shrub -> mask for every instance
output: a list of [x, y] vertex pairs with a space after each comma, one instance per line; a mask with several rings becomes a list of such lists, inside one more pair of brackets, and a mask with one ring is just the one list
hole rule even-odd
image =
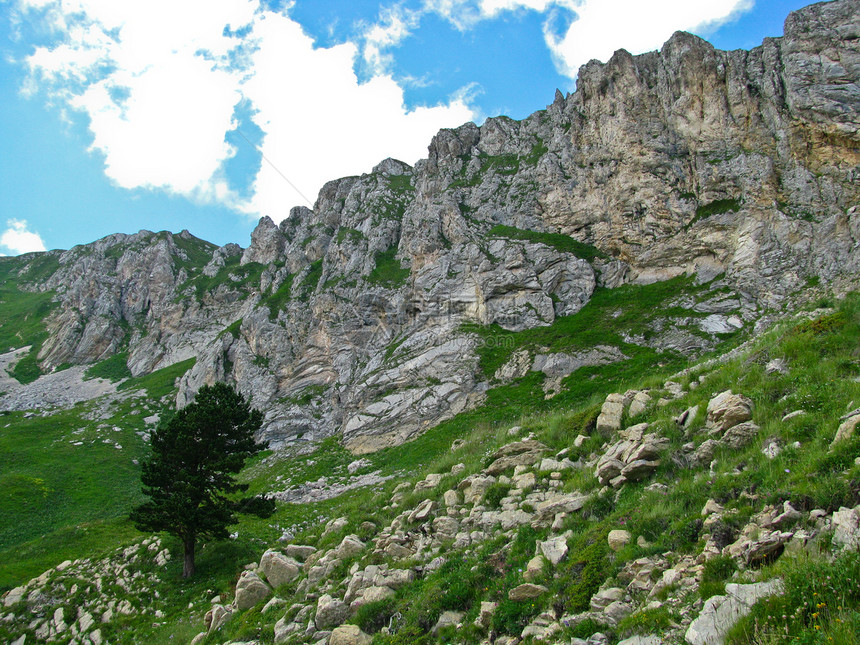
[[502, 499], [506, 497], [511, 489], [511, 485], [498, 483], [492, 483], [485, 494], [484, 499], [485, 504], [490, 508], [495, 509], [499, 509]]
[[360, 627], [364, 632], [373, 634], [389, 624], [391, 618], [397, 611], [396, 604], [394, 598], [388, 598], [363, 605], [359, 608], [353, 617], [352, 622]]

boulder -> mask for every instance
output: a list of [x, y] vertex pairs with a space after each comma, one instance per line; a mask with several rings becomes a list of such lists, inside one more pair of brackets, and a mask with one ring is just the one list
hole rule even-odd
[[238, 610], [244, 610], [254, 606], [272, 594], [272, 589], [260, 579], [258, 575], [252, 571], [244, 571], [238, 580], [235, 592], [235, 599], [234, 604]]
[[516, 602], [521, 602], [534, 599], [547, 592], [548, 588], [542, 585], [538, 585], [531, 583], [524, 583], [510, 590], [508, 594], [509, 599]]
[[833, 513], [832, 520], [833, 532], [832, 543], [836, 546], [846, 549], [855, 550], [860, 549], [860, 504], [854, 508], [841, 507], [838, 511]]
[[475, 621], [475, 625], [484, 629], [489, 629], [492, 621], [492, 618], [497, 608], [498, 604], [495, 602], [481, 601], [479, 614]]
[[267, 581], [273, 587], [277, 587], [295, 580], [299, 575], [301, 571], [301, 566], [297, 561], [276, 550], [267, 550], [260, 559], [260, 567], [265, 575]]
[[283, 552], [286, 556], [300, 561], [304, 561], [309, 557], [315, 553], [317, 549], [315, 547], [303, 545], [288, 545], [283, 548]]
[[345, 622], [349, 615], [349, 607], [342, 601], [327, 594], [320, 596], [317, 602], [317, 608], [314, 623], [318, 630], [324, 630], [333, 628], [341, 625]]
[[651, 396], [646, 392], [642, 391], [638, 391], [634, 395], [628, 410], [629, 417], [634, 417], [644, 412], [651, 400]]
[[550, 449], [540, 442], [533, 440], [523, 440], [506, 445], [495, 452], [492, 456], [494, 460], [484, 471], [487, 475], [497, 476], [510, 469], [520, 465], [530, 466], [540, 461], [544, 454]]
[[860, 422], [860, 413], [856, 413], [847, 417], [839, 426], [836, 434], [831, 444], [831, 447], [840, 442], [850, 438], [854, 435], [855, 430]]
[[749, 420], [735, 425], [728, 429], [719, 442], [732, 449], [737, 450], [749, 445], [755, 438], [760, 430], [759, 426]]
[[464, 612], [452, 611], [449, 610], [442, 613], [437, 622], [431, 630], [431, 634], [435, 636], [442, 629], [448, 627], [455, 627], [461, 623], [465, 614]]
[[356, 625], [342, 625], [333, 629], [329, 638], [328, 645], [369, 645], [373, 640], [371, 636], [365, 633]]
[[543, 576], [544, 570], [544, 564], [545, 560], [542, 556], [538, 555], [532, 558], [527, 564], [523, 577], [528, 582], [533, 582]]
[[614, 551], [618, 551], [628, 544], [631, 541], [632, 537], [629, 531], [617, 529], [609, 532], [608, 537], [608, 543], [610, 548]]
[[784, 589], [780, 580], [745, 585], [731, 583], [726, 585], [726, 595], [719, 595], [709, 598], [698, 616], [690, 625], [685, 635], [685, 640], [691, 645], [723, 645], [726, 634], [735, 623], [750, 612], [755, 602], [762, 598], [779, 593]]
[[356, 535], [347, 535], [341, 542], [335, 551], [335, 555], [339, 560], [344, 560], [354, 556], [361, 552], [366, 546]]
[[662, 645], [664, 641], [659, 636], [653, 635], [649, 635], [645, 636], [641, 635], [636, 635], [629, 638], [619, 641], [617, 645]]
[[624, 409], [624, 399], [623, 395], [617, 393], [613, 393], [608, 395], [602, 407], [596, 422], [596, 429], [598, 432], [611, 433], [618, 431], [621, 426], [621, 420]]
[[452, 508], [461, 505], [462, 501], [461, 496], [459, 492], [455, 490], [449, 490], [444, 493], [443, 498], [443, 502], [447, 508]]
[[562, 536], [558, 536], [544, 541], [540, 543], [539, 548], [542, 553], [553, 566], [557, 566], [568, 554], [568, 547], [566, 539]]
[[599, 591], [593, 595], [590, 601], [590, 607], [592, 611], [601, 612], [611, 604], [624, 598], [626, 591], [619, 587], [611, 587]]
[[745, 396], [734, 394], [730, 389], [717, 395], [710, 400], [707, 407], [707, 426], [714, 432], [724, 432], [733, 426], [751, 419], [753, 404], [751, 400]]
[[420, 503], [409, 515], [407, 519], [411, 523], [420, 522], [418, 523], [424, 522], [437, 507], [436, 502], [430, 499], [427, 499]]

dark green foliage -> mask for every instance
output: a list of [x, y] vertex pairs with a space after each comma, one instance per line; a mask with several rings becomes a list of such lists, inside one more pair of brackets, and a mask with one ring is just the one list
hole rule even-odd
[[657, 609], [643, 610], [627, 616], [619, 622], [616, 631], [624, 637], [630, 636], [636, 634], [659, 634], [666, 633], [672, 622], [668, 610], [663, 607]]
[[178, 266], [187, 270], [198, 270], [205, 266], [212, 258], [214, 251], [218, 248], [216, 245], [193, 236], [175, 235], [164, 232], [158, 235], [166, 237], [171, 236], [174, 244], [186, 255], [185, 259], [178, 255], [174, 256], [174, 260]]
[[576, 240], [566, 235], [554, 233], [545, 233], [533, 231], [502, 225], [496, 225], [489, 230], [489, 236], [527, 241], [544, 244], [561, 252], [572, 253], [577, 257], [591, 261], [597, 258], [607, 258], [606, 254], [593, 246]]
[[522, 161], [530, 165], [535, 165], [548, 150], [542, 139], [538, 138], [529, 154]]
[[261, 302], [260, 304], [269, 308], [269, 319], [273, 320], [277, 319], [278, 314], [284, 307], [289, 300], [291, 296], [292, 287], [294, 279], [294, 274], [289, 274], [275, 292], [270, 295]]
[[365, 604], [360, 607], [352, 618], [351, 622], [359, 626], [366, 633], [373, 634], [389, 624], [392, 617], [397, 611], [396, 601], [392, 598], [387, 598], [374, 602]]
[[298, 296], [301, 301], [307, 301], [316, 289], [321, 278], [323, 270], [323, 259], [319, 259], [311, 264], [300, 285], [300, 290]]
[[226, 327], [222, 333], [230, 334], [234, 339], [238, 339], [240, 335], [241, 326], [243, 322], [242, 317], [232, 323], [227, 327]]
[[541, 605], [537, 601], [517, 602], [511, 600], [507, 598], [503, 598], [499, 603], [492, 620], [492, 628], [498, 632], [506, 634], [517, 635], [521, 633], [535, 615], [540, 612]]
[[[641, 368], [667, 359], [650, 350], [623, 342], [622, 333], [649, 334], [651, 322], [674, 314], [689, 315], [689, 310], [667, 307], [667, 301], [679, 295], [697, 291], [690, 278], [682, 276], [668, 281], [646, 285], [626, 285], [613, 289], [596, 288], [590, 301], [576, 314], [557, 318], [552, 325], [517, 332], [505, 330], [495, 324], [486, 327], [472, 324], [465, 324], [462, 329], [479, 334], [482, 341], [477, 350], [483, 372], [487, 378], [492, 378], [498, 368], [502, 366], [514, 352], [523, 347], [540, 347], [542, 351], [564, 351], [570, 349], [592, 347], [599, 344], [612, 344], [620, 347], [625, 354], [642, 356], [645, 360], [632, 371], [636, 376], [641, 374]], [[578, 382], [590, 375], [588, 367], [575, 372]], [[596, 368], [604, 372], [607, 368]]]
[[357, 242], [366, 239], [363, 233], [357, 229], [341, 226], [338, 230], [336, 238], [337, 243], [341, 243], [348, 238], [353, 242]]
[[826, 314], [815, 319], [806, 321], [797, 325], [793, 331], [797, 334], [819, 335], [834, 331], [845, 325], [847, 321], [845, 313], [840, 310], [830, 314]]
[[496, 482], [490, 485], [485, 494], [484, 499], [485, 505], [492, 509], [497, 509], [500, 507], [502, 499], [507, 496], [511, 488], [511, 485]]
[[85, 371], [84, 378], [90, 379], [95, 378], [101, 378], [116, 382], [131, 377], [131, 373], [127, 365], [128, 356], [128, 352], [124, 351], [116, 354], [91, 366]]
[[274, 511], [273, 500], [234, 499], [227, 496], [246, 491], [249, 485], [238, 483], [234, 477], [242, 468], [247, 458], [261, 450], [252, 437], [262, 424], [262, 413], [251, 408], [242, 395], [223, 383], [200, 388], [192, 403], [161, 424], [151, 437], [152, 456], [142, 464], [143, 493], [151, 500], [133, 510], [130, 518], [141, 531], [166, 531], [182, 540], [185, 550], [184, 578], [194, 574], [194, 551], [197, 540], [203, 538], [223, 539], [228, 537], [227, 526], [236, 522], [235, 512], [246, 512], [265, 517]]
[[378, 284], [387, 288], [397, 288], [405, 283], [411, 272], [409, 268], [403, 268], [400, 260], [396, 258], [397, 248], [393, 246], [388, 249], [375, 255], [375, 267], [368, 276], [368, 281], [373, 284]]
[[36, 380], [42, 375], [42, 371], [39, 365], [37, 357], [39, 348], [35, 347], [24, 356], [17, 362], [12, 370], [11, 375], [22, 384], [27, 384]]
[[553, 589], [567, 612], [576, 613], [588, 610], [591, 597], [612, 572], [612, 567], [608, 559], [609, 549], [606, 538], [606, 532], [593, 532], [580, 537], [571, 550], [571, 554], [560, 570], [560, 577], [554, 581]]
[[704, 219], [713, 215], [722, 214], [729, 212], [737, 212], [741, 207], [741, 202], [736, 198], [730, 198], [717, 200], [698, 206], [694, 217], [684, 228], [688, 228], [698, 221]]
[[224, 264], [213, 277], [199, 274], [184, 284], [193, 286], [198, 299], [205, 297], [208, 293], [214, 291], [223, 286], [228, 289], [236, 289], [244, 298], [247, 294], [248, 288], [254, 285], [259, 285], [261, 276], [266, 267], [262, 263], [253, 262], [240, 266], [241, 255], [235, 255], [226, 259]]
[[37, 358], [41, 346], [47, 335], [43, 322], [56, 306], [53, 300], [55, 292], [33, 292], [21, 290], [19, 284], [43, 279], [58, 266], [57, 259], [51, 254], [30, 254], [13, 258], [0, 258], [0, 351], [4, 352], [16, 348], [32, 346], [31, 351], [16, 364], [11, 375], [20, 382], [25, 384], [35, 380], [42, 374]]

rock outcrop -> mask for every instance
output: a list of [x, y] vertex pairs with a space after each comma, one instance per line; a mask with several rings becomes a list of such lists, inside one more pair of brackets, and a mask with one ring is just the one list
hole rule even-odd
[[[582, 309], [596, 287], [660, 281], [687, 273], [702, 283], [722, 275], [718, 286], [731, 292], [719, 301], [683, 305], [705, 317], [669, 323], [654, 336], [629, 337], [628, 342], [693, 354], [752, 320], [763, 307], [778, 306], [811, 277], [834, 283], [855, 280], [860, 268], [860, 149], [858, 20], [856, 1], [834, 0], [790, 14], [783, 38], [770, 38], [754, 50], [722, 52], [691, 34], [676, 33], [660, 50], [634, 57], [621, 49], [605, 64], [593, 61], [581, 68], [576, 91], [519, 122], [503, 117], [440, 131], [415, 167], [389, 158], [365, 175], [334, 180], [323, 187], [312, 209], [297, 207], [279, 224], [264, 216], [244, 250], [233, 244], [218, 248], [184, 232], [109, 236], [92, 244], [13, 259], [22, 289], [56, 292], [55, 305], [45, 319], [48, 336], [37, 353], [42, 368], [91, 363], [120, 354], [134, 376], [196, 357], [196, 362], [182, 378], [177, 403], [186, 404], [201, 385], [226, 379], [268, 411], [261, 437], [274, 446], [339, 434], [354, 453], [365, 453], [408, 440], [425, 429], [482, 402], [493, 379], [479, 368], [480, 338], [469, 324], [518, 331], [549, 325]], [[501, 382], [541, 371], [547, 397], [555, 396], [573, 370], [626, 359], [620, 348], [601, 345], [575, 353], [523, 349], [494, 373]], [[621, 419], [606, 409], [599, 425], [617, 431]], [[647, 402], [629, 404], [631, 417]]]

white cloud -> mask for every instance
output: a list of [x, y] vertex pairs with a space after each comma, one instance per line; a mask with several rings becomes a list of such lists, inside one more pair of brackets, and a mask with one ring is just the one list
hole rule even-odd
[[706, 2], [691, 2], [687, 0], [653, 0], [646, 2], [639, 0], [583, 0], [575, 8], [578, 19], [571, 23], [566, 33], [558, 39], [547, 32], [547, 41], [557, 60], [559, 71], [572, 78], [576, 76], [579, 66], [595, 58], [606, 62], [617, 49], [623, 48], [634, 54], [658, 49], [675, 31], [682, 30], [690, 31], [711, 28], [734, 17], [738, 13], [751, 7], [751, 0], [710, 0]]
[[[462, 98], [452, 97], [446, 105], [409, 110], [404, 105], [403, 89], [385, 72], [389, 64], [388, 51], [403, 40], [417, 24], [418, 14], [395, 8], [383, 12], [379, 24], [366, 27], [361, 48], [351, 44], [319, 49], [288, 14], [267, 10], [256, 0], [151, 0], [145, 3], [110, 0], [18, 0], [19, 18], [37, 20], [57, 34], [55, 45], [36, 49], [26, 61], [31, 73], [23, 91], [46, 90], [51, 101], [86, 115], [92, 136], [91, 149], [103, 155], [106, 175], [120, 187], [161, 189], [205, 202], [217, 201], [252, 215], [284, 216], [290, 206], [302, 201], [273, 168], [264, 162], [254, 181], [251, 200], [241, 201], [236, 190], [229, 189], [225, 166], [237, 151], [225, 141], [225, 134], [237, 128], [236, 113], [239, 104], [250, 105], [255, 123], [263, 129], [262, 151], [311, 201], [326, 180], [367, 171], [385, 156], [397, 156], [412, 162], [424, 155], [430, 138], [439, 128], [458, 125], [474, 116]], [[360, 84], [352, 68], [360, 56], [370, 72], [370, 81]]]
[[[616, 50], [623, 48], [635, 54], [657, 49], [677, 30], [703, 32], [716, 27], [752, 7], [754, 0], [711, 0], [707, 2], [686, 0], [522, 0], [424, 0], [425, 10], [436, 12], [461, 29], [467, 29], [480, 21], [496, 18], [501, 12], [528, 10], [546, 14], [545, 40], [553, 55], [559, 72], [574, 80], [580, 66], [592, 59], [607, 61]], [[552, 23], [558, 12], [566, 13], [572, 20], [563, 34], [553, 34]]]
[[[314, 49], [312, 41], [295, 22], [282, 15], [267, 14], [255, 23], [254, 32], [257, 48], [252, 57], [252, 75], [242, 84], [242, 90], [258, 110], [253, 119], [265, 134], [262, 145], [263, 153], [311, 199], [323, 182], [346, 175], [368, 172], [377, 162], [389, 156], [412, 163], [426, 154], [426, 145], [440, 127], [458, 125], [472, 118], [472, 112], [462, 98], [453, 97], [447, 105], [408, 110], [404, 107], [403, 90], [389, 75], [378, 75], [365, 83], [359, 83], [352, 68], [358, 48], [351, 44]], [[291, 189], [271, 166], [264, 165], [255, 181], [253, 198], [247, 208], [250, 212], [270, 214], [276, 220], [286, 216], [288, 208], [296, 202]]]
[[28, 222], [25, 220], [9, 219], [6, 223], [8, 228], [0, 235], [0, 246], [3, 246], [14, 254], [19, 254], [47, 250], [39, 234], [28, 230]]

